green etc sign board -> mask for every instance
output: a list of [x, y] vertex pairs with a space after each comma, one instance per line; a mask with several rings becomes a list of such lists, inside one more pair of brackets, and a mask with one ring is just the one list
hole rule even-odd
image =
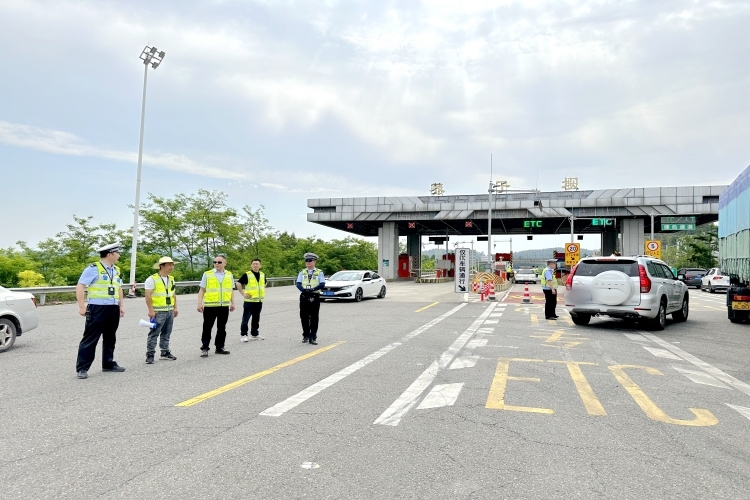
[[696, 229], [696, 222], [694, 216], [685, 216], [681, 217], [661, 217], [661, 231], [680, 231], [684, 230], [693, 231]]
[[542, 226], [542, 220], [524, 220], [523, 223], [523, 227], [526, 228], [541, 228]]
[[614, 220], [613, 219], [605, 218], [596, 218], [592, 219], [592, 226], [612, 226], [614, 222]]

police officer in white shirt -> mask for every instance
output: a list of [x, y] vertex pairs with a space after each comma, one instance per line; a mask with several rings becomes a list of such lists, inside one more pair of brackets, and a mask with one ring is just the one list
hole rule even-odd
[[303, 333], [303, 343], [309, 343], [313, 345], [317, 345], [317, 335], [319, 319], [320, 299], [320, 291], [325, 285], [325, 278], [323, 272], [315, 267], [318, 257], [315, 253], [306, 253], [304, 256], [306, 268], [299, 273], [296, 282], [296, 286], [301, 291], [300, 300], [300, 316]]

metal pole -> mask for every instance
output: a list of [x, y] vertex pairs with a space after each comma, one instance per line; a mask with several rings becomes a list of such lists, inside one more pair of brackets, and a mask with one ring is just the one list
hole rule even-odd
[[492, 200], [493, 188], [492, 181], [490, 181], [488, 193], [488, 198], [489, 202], [488, 207], [488, 263], [489, 267], [488, 272], [493, 273], [492, 241]]
[[653, 210], [650, 215], [651, 219], [651, 239], [653, 242], [654, 238], [654, 215]]
[[134, 298], [137, 249], [137, 245], [139, 234], [139, 218], [140, 196], [140, 190], [142, 166], [142, 160], [144, 132], [146, 97], [147, 77], [150, 58], [145, 61], [143, 92], [140, 131], [139, 148], [138, 159], [135, 202], [134, 211], [134, 219], [131, 256], [130, 283], [132, 287], [128, 296]]
[[574, 216], [570, 216], [570, 226], [571, 232], [570, 243], [574, 243]]

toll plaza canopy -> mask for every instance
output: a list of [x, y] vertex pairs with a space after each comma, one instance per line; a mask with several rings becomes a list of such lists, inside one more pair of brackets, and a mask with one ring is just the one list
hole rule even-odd
[[[571, 218], [574, 234], [602, 233], [604, 252], [620, 247], [624, 254], [643, 254], [644, 233], [651, 231], [651, 214], [655, 216], [655, 232], [668, 232], [690, 228], [685, 225], [662, 225], [666, 222], [688, 221], [698, 225], [718, 220], [719, 197], [727, 186], [685, 186], [667, 187], [543, 192], [505, 192], [492, 195], [492, 235], [571, 234]], [[362, 236], [378, 236], [381, 259], [391, 262], [398, 247], [398, 236], [406, 236], [410, 254], [417, 255], [415, 240], [421, 243], [421, 236], [478, 236], [487, 235], [488, 225], [489, 194], [472, 195], [308, 199], [308, 207], [314, 211], [307, 214], [308, 221]], [[382, 275], [388, 278], [389, 271], [379, 266]]]

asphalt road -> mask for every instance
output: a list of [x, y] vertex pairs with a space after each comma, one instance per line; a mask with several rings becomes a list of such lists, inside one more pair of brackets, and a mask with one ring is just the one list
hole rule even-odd
[[180, 313], [172, 335], [172, 351], [179, 359], [145, 364], [146, 330], [135, 326], [146, 310], [142, 299], [128, 300], [118, 335], [116, 358], [125, 373], [101, 373], [99, 356], [85, 381], [76, 379], [75, 359], [84, 324], [74, 305], [40, 307], [41, 327], [20, 337], [12, 349], [0, 355], [0, 479], [0, 498], [264, 498], [597, 499], [750, 498], [750, 325], [733, 325], [726, 319], [725, 296], [691, 291], [691, 313], [687, 323], [669, 323], [664, 332], [648, 332], [616, 320], [593, 319], [588, 327], [575, 327], [562, 307], [558, 322], [544, 320], [538, 285], [530, 287], [532, 304], [524, 304], [522, 285], [498, 296], [498, 303], [465, 301], [447, 285], [390, 284], [386, 299], [322, 304], [318, 347], [301, 343], [296, 289], [269, 288], [260, 326], [266, 341], [239, 342], [240, 310], [229, 315], [228, 356], [199, 357], [201, 316], [196, 310], [196, 296], [179, 296]]

